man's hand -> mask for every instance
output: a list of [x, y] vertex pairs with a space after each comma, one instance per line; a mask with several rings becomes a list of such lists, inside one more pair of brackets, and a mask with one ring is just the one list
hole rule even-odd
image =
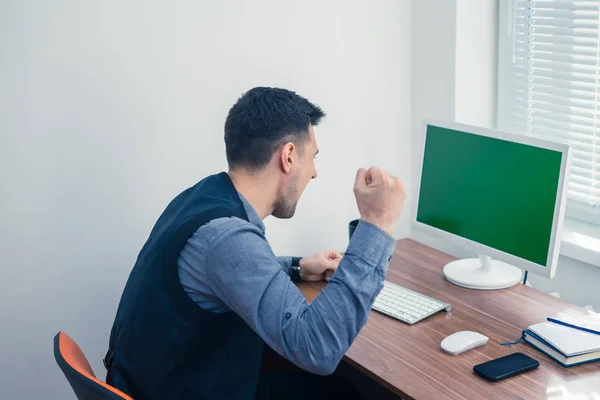
[[399, 218], [402, 212], [406, 195], [404, 187], [399, 178], [390, 175], [386, 172], [376, 167], [372, 167], [367, 170], [361, 168], [358, 170], [354, 187], [355, 196], [362, 220], [372, 223], [388, 233], [392, 234], [396, 222]]
[[334, 250], [326, 250], [312, 256], [300, 259], [300, 274], [303, 281], [319, 281], [324, 280], [329, 281], [329, 280], [337, 268], [343, 256], [338, 252]]

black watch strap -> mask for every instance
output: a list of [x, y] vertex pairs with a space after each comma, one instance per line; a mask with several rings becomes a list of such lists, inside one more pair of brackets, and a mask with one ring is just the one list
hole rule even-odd
[[300, 282], [302, 281], [300, 273], [300, 261], [302, 257], [292, 257], [292, 259], [290, 271], [290, 276], [291, 280], [295, 283]]

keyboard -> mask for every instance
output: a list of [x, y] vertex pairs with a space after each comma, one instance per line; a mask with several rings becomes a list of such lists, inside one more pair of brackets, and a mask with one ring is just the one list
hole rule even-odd
[[390, 282], [384, 280], [384, 286], [373, 304], [372, 309], [408, 324], [413, 324], [438, 312], [443, 310], [450, 311], [451, 307], [449, 304], [411, 290]]

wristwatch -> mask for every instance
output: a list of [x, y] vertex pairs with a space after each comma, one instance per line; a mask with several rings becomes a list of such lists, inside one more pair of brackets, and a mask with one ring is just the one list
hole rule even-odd
[[303, 257], [292, 257], [292, 259], [290, 271], [290, 277], [293, 283], [301, 282], [302, 280], [300, 273], [300, 261]]

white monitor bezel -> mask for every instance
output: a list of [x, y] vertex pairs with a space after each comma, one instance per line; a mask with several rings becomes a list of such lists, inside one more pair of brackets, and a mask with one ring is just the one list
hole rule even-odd
[[[428, 119], [423, 122], [424, 140], [422, 145], [421, 158], [418, 171], [416, 202], [414, 204], [412, 222], [414, 228], [450, 242], [474, 253], [487, 255], [494, 259], [500, 260], [522, 269], [551, 279], [555, 273], [558, 259], [565, 212], [568, 178], [567, 172], [571, 161], [570, 145], [530, 136], [514, 134], [496, 130], [461, 124], [453, 122], [440, 121]], [[456, 235], [417, 221], [417, 214], [420, 196], [423, 162], [427, 140], [427, 126], [434, 126], [518, 143], [525, 144], [561, 152], [562, 156], [558, 188], [557, 190], [548, 257], [544, 266], [468, 239]]]

